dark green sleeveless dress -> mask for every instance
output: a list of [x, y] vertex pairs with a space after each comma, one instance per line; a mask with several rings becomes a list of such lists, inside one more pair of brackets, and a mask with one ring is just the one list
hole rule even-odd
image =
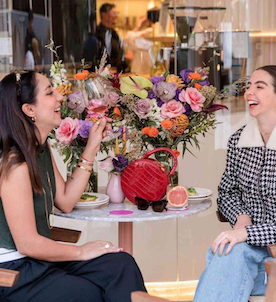
[[[48, 172], [51, 183], [53, 194], [53, 198], [55, 198], [56, 189], [54, 173], [53, 168], [50, 151], [47, 143], [40, 147], [40, 149], [37, 155], [37, 160], [39, 172], [46, 195], [48, 214], [50, 214], [52, 205], [50, 187], [48, 182], [47, 173]], [[39, 234], [48, 238], [52, 238], [51, 237], [50, 229], [48, 227], [46, 215], [44, 193], [40, 194], [33, 194], [34, 204], [34, 209], [36, 221], [37, 230]], [[7, 223], [4, 212], [1, 197], [0, 199], [0, 248], [3, 248], [16, 250], [16, 248]], [[20, 192], [18, 192], [18, 198], [17, 202], [20, 203]]]

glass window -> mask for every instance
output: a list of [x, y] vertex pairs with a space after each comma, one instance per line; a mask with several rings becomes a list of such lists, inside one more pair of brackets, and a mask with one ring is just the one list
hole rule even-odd
[[[35, 14], [45, 15], [45, 1], [43, 0], [34, 0], [36, 1], [32, 1], [32, 5], [33, 5], [32, 9]], [[47, 4], [47, 1], [46, 2]]]
[[14, 10], [25, 11], [27, 12], [29, 9], [29, 0], [13, 0], [13, 8]]

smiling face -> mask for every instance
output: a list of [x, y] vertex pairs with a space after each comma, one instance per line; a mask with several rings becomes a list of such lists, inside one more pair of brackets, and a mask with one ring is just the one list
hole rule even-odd
[[33, 107], [33, 113], [36, 119], [35, 123], [41, 134], [42, 135], [46, 133], [48, 134], [52, 129], [60, 125], [61, 121], [61, 117], [60, 110], [61, 102], [63, 99], [62, 95], [57, 92], [51, 85], [48, 79], [40, 74], [36, 74], [37, 88], [36, 101]]
[[274, 80], [272, 76], [267, 72], [263, 70], [256, 70], [252, 75], [249, 82], [247, 90], [244, 95], [245, 100], [249, 108], [249, 112], [252, 117], [256, 117], [259, 120], [264, 120], [272, 118], [272, 119], [276, 119], [276, 94], [274, 88]]

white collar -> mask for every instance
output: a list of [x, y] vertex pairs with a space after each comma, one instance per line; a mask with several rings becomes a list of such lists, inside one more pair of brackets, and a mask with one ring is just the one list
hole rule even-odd
[[[237, 146], [240, 148], [261, 147], [265, 146], [260, 132], [258, 126], [257, 120], [255, 119], [254, 119], [248, 123], [243, 130], [240, 136], [240, 138]], [[272, 150], [276, 150], [276, 127], [275, 127], [271, 134], [269, 139], [265, 147]]]

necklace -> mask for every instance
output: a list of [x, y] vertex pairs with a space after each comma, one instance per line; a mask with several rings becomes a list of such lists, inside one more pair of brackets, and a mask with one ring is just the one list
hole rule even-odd
[[47, 172], [47, 177], [48, 185], [50, 190], [51, 198], [51, 210], [49, 215], [47, 203], [46, 192], [44, 188], [42, 188], [44, 196], [45, 207], [45, 211], [47, 222], [48, 228], [50, 229], [54, 228], [50, 225], [49, 217], [51, 213], [52, 215], [54, 212], [54, 203], [53, 196], [52, 187], [48, 171]]

